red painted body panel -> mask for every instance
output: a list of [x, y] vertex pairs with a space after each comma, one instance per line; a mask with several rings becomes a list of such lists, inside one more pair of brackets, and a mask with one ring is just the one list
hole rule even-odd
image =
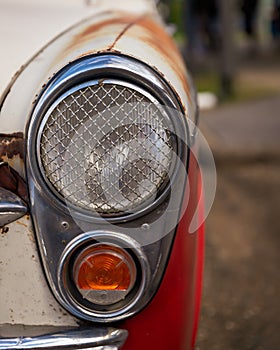
[[[201, 294], [203, 264], [204, 242], [204, 229], [203, 224], [195, 233], [189, 234], [188, 229], [201, 194], [201, 185], [199, 169], [194, 156], [191, 156], [189, 169], [189, 185], [186, 189], [186, 199], [189, 195], [189, 200], [186, 206], [187, 208], [178, 226], [177, 232], [169, 262], [161, 285], [156, 295], [147, 308], [137, 315], [121, 324], [121, 326], [129, 331], [129, 336], [123, 348], [125, 350], [161, 349], [162, 350], [185, 350], [192, 349], [194, 346], [198, 323]], [[200, 208], [201, 216], [204, 208]]]

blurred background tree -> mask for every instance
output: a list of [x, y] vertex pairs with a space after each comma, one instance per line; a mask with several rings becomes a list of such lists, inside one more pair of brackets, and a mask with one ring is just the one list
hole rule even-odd
[[279, 0], [161, 0], [160, 3], [167, 22], [172, 24], [169, 28], [174, 36], [193, 75], [199, 91], [209, 91], [218, 96], [221, 101], [230, 101], [238, 99], [246, 99], [275, 93], [275, 86], [279, 92], [280, 87], [274, 83], [270, 85], [267, 80], [266, 84], [257, 86], [251, 81], [246, 81], [245, 74], [241, 73], [244, 66], [257, 65], [268, 68], [271, 64], [275, 65], [279, 61], [280, 13]]

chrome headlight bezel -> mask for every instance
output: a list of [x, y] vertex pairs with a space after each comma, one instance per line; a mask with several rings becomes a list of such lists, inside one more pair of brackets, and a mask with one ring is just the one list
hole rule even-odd
[[[182, 125], [185, 129], [183, 133], [188, 134], [186, 125], [178, 118], [180, 107], [173, 93], [165, 82], [149, 67], [133, 59], [127, 57], [108, 54], [85, 57], [74, 62], [60, 71], [50, 82], [45, 88], [42, 94], [38, 97], [38, 101], [34, 108], [28, 129], [28, 153], [32, 160], [30, 163], [38, 184], [56, 206], [63, 210], [70, 210], [72, 215], [83, 220], [94, 221], [102, 221], [105, 217], [107, 221], [116, 222], [123, 222], [137, 218], [150, 211], [162, 202], [169, 192], [172, 180], [176, 177], [176, 160], [173, 159], [170, 168], [168, 179], [160, 187], [154, 199], [140, 205], [137, 209], [130, 212], [111, 213], [103, 215], [93, 213], [93, 211], [78, 207], [67, 201], [59, 194], [46, 176], [40, 157], [40, 137], [42, 134], [42, 130], [53, 106], [72, 90], [80, 86], [85, 86], [92, 83], [96, 84], [110, 81], [127, 86], [136, 91], [140, 92], [156, 105], [162, 113], [169, 117], [170, 125], [172, 132], [173, 143], [175, 146], [174, 152], [179, 159], [186, 159], [188, 155], [184, 154], [187, 145], [177, 135], [182, 135]], [[173, 111], [177, 111], [177, 115], [173, 119], [170, 115]]]
[[[118, 321], [125, 318], [134, 313], [135, 308], [140, 302], [145, 290], [149, 284], [151, 279], [151, 272], [149, 268], [148, 260], [140, 245], [134, 240], [122, 234], [114, 232], [108, 232], [88, 232], [78, 236], [68, 244], [62, 254], [58, 267], [57, 276], [62, 304], [73, 314], [78, 317], [92, 321], [111, 322]], [[89, 246], [93, 241], [101, 242], [107, 244], [113, 244], [119, 247], [125, 247], [132, 254], [134, 261], [138, 265], [137, 272], [138, 276], [135, 285], [128, 295], [128, 300], [124, 299], [110, 305], [97, 305], [87, 300], [77, 293], [76, 286], [68, 280], [73, 268], [71, 261], [76, 252], [83, 245]]]
[[[160, 284], [169, 255], [180, 214], [185, 185], [187, 179], [189, 132], [186, 118], [179, 101], [174, 92], [160, 75], [153, 69], [139, 61], [125, 56], [109, 54], [103, 54], [84, 57], [68, 65], [55, 75], [43, 89], [36, 101], [27, 128], [26, 167], [31, 203], [31, 212], [45, 271], [48, 281], [55, 296], [62, 306], [75, 316], [82, 319], [97, 322], [104, 322], [115, 321], [129, 317], [140, 311], [150, 301]], [[45, 116], [49, 109], [61, 96], [74, 87], [89, 81], [99, 81], [104, 79], [123, 81], [137, 87], [156, 100], [170, 117], [172, 124], [172, 130], [176, 139], [176, 159], [167, 182], [157, 198], [133, 213], [127, 213], [123, 215], [104, 218], [71, 206], [58, 196], [51, 188], [42, 173], [42, 169], [38, 160], [38, 137]], [[71, 266], [71, 249], [75, 249], [75, 240], [94, 232], [109, 232], [108, 239], [122, 235], [124, 248], [133, 248], [136, 257], [141, 263], [140, 281], [125, 301], [118, 306], [117, 310], [109, 310], [105, 314], [91, 310], [80, 301], [75, 299], [75, 292], [69, 290], [67, 283], [72, 283], [62, 278], [70, 272], [67, 266]]]
[[[131, 83], [114, 79], [102, 79], [102, 86], [98, 80], [88, 81], [74, 87], [66, 92], [57, 99], [49, 109], [42, 120], [37, 134], [36, 155], [37, 160], [41, 174], [52, 192], [56, 196], [72, 210], [76, 210], [87, 215], [118, 218], [123, 216], [127, 213], [131, 214], [128, 209], [126, 211], [120, 200], [120, 205], [122, 209], [118, 210], [114, 208], [106, 213], [102, 212], [102, 206], [98, 207], [94, 200], [88, 200], [87, 191], [83, 187], [86, 180], [86, 172], [84, 167], [80, 164], [89, 163], [94, 153], [96, 147], [102, 148], [102, 140], [97, 140], [97, 134], [101, 133], [102, 137], [107, 144], [111, 134], [118, 133], [118, 128], [110, 129], [110, 118], [113, 124], [120, 124], [126, 133], [126, 137], [136, 137], [132, 140], [136, 145], [135, 149], [129, 148], [133, 158], [138, 158], [138, 153], [142, 146], [143, 153], [147, 152], [149, 159], [149, 163], [153, 163], [158, 169], [154, 170], [159, 177], [161, 168], [162, 177], [166, 173], [165, 178], [159, 178], [156, 184], [154, 191], [150, 191], [144, 198], [137, 198], [140, 203], [136, 203], [131, 209], [133, 213], [137, 213], [154, 204], [166, 189], [169, 181], [168, 175], [173, 173], [175, 167], [177, 151], [177, 140], [174, 134], [172, 122], [158, 100], [149, 93], [141, 88]], [[81, 117], [88, 121], [87, 126], [83, 123], [75, 130], [70, 130], [78, 133], [69, 144], [69, 135], [65, 135], [68, 151], [64, 149], [60, 149], [60, 155], [53, 145], [49, 145], [48, 139], [44, 143], [41, 139], [47, 139], [46, 133], [62, 146], [56, 135], [53, 138], [53, 131], [50, 131], [49, 120], [52, 119], [52, 115], [68, 97], [73, 105], [73, 94], [81, 94], [83, 98], [84, 91], [95, 89], [104, 89], [108, 87], [123, 90], [128, 93], [132, 92], [135, 96], [145, 99], [143, 103], [141, 99], [140, 107], [135, 103], [136, 107], [148, 108], [148, 114], [155, 114], [146, 118], [140, 115], [138, 122], [134, 120], [135, 115], [129, 111], [130, 116], [126, 115], [120, 106], [107, 109], [104, 105], [104, 110], [108, 119], [104, 120], [104, 116], [97, 111], [93, 117], [89, 117], [86, 111], [82, 111], [85, 116]], [[75, 196], [76, 185], [73, 180], [72, 186], [68, 183], [65, 185], [71, 189], [67, 191], [55, 184], [64, 181], [52, 179], [56, 175], [63, 173], [63, 167], [68, 169], [64, 172], [64, 176], [69, 178], [69, 171], [73, 173], [79, 183], [80, 199]], [[45, 144], [48, 145], [48, 149], [55, 151], [54, 164], [60, 159], [60, 163], [67, 163], [60, 168], [46, 170], [47, 166], [42, 158], [50, 158], [45, 150]], [[105, 124], [109, 124], [109, 130], [108, 134], [102, 134], [103, 130], [103, 126], [98, 126], [97, 124], [104, 121]], [[123, 134], [118, 134], [115, 141], [117, 146], [124, 144]], [[131, 129], [136, 129], [138, 125], [137, 133], [141, 134], [142, 139], [135, 142], [137, 134], [131, 136]], [[77, 149], [76, 143], [81, 143], [88, 150], [87, 155], [84, 155], [84, 151]], [[161, 132], [160, 137], [151, 126], [152, 123], [157, 124], [156, 128]], [[54, 129], [61, 134], [62, 126], [58, 129], [57, 125], [60, 121], [56, 120]], [[80, 134], [82, 128], [82, 133], [89, 134], [90, 137], [85, 141]], [[75, 155], [70, 157], [69, 162], [65, 159], [72, 150]], [[60, 111], [57, 119], [61, 119], [62, 114]], [[71, 192], [72, 187], [74, 193], [69, 193], [67, 200], [67, 192]], [[114, 190], [113, 186], [106, 191]], [[108, 153], [108, 148], [102, 151]], [[146, 130], [146, 137], [142, 137]], [[148, 140], [151, 136], [155, 140]], [[145, 148], [145, 142], [149, 143]], [[164, 142], [170, 142], [169, 146]], [[91, 210], [90, 205], [95, 207]], [[63, 158], [62, 152], [66, 154]], [[144, 193], [145, 188], [141, 187]], [[50, 123], [54, 125], [54, 120]], [[93, 129], [97, 129], [96, 134]], [[109, 160], [113, 161], [113, 159], [109, 157]], [[46, 174], [50, 172], [50, 177]], [[116, 112], [115, 119], [113, 114]], [[169, 164], [162, 165], [164, 162]], [[124, 202], [127, 198], [123, 197]], [[99, 154], [99, 163], [101, 158]], [[105, 202], [104, 206], [109, 204]], [[154, 151], [152, 154], [151, 147]], [[119, 157], [123, 154], [120, 152]], [[132, 123], [124, 125], [124, 123]], [[129, 182], [127, 186], [129, 189]]]

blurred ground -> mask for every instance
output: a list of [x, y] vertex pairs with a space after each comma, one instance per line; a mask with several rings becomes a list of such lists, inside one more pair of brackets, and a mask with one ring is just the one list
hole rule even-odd
[[280, 348], [280, 303], [279, 299], [280, 291], [279, 269], [280, 265], [280, 132], [280, 60], [273, 60], [274, 64], [268, 64], [267, 58], [257, 56], [252, 60], [246, 60], [240, 68], [237, 88], [244, 88], [243, 83], [262, 88], [265, 84], [269, 94], [252, 95], [247, 101], [240, 100], [224, 104], [216, 109], [201, 114], [201, 128], [211, 147], [216, 161], [218, 181], [215, 201], [207, 221], [205, 276], [201, 317], [197, 346], [201, 350], [276, 350]]
[[268, 163], [257, 162], [244, 164], [235, 164], [231, 166], [218, 165], [218, 185], [216, 199], [207, 223], [207, 235], [204, 292], [199, 335], [196, 349], [218, 350], [223, 349], [231, 350], [235, 349], [274, 350], [279, 349], [280, 339], [279, 328], [280, 330], [279, 301], [280, 285], [279, 274], [280, 258], [279, 254], [280, 244], [280, 224], [278, 219], [280, 204], [279, 194], [280, 182], [280, 163]]

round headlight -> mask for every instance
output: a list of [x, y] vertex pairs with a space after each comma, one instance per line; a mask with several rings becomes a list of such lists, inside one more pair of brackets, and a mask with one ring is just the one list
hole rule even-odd
[[172, 168], [174, 151], [176, 154], [176, 141], [173, 136], [172, 125], [167, 112], [153, 96], [133, 84], [115, 80], [95, 80], [76, 86], [62, 95], [47, 111], [40, 128], [37, 145], [37, 151], [42, 172], [53, 190], [56, 194], [75, 207], [103, 215], [118, 215], [125, 213], [136, 212], [154, 201], [169, 181], [169, 175]]

